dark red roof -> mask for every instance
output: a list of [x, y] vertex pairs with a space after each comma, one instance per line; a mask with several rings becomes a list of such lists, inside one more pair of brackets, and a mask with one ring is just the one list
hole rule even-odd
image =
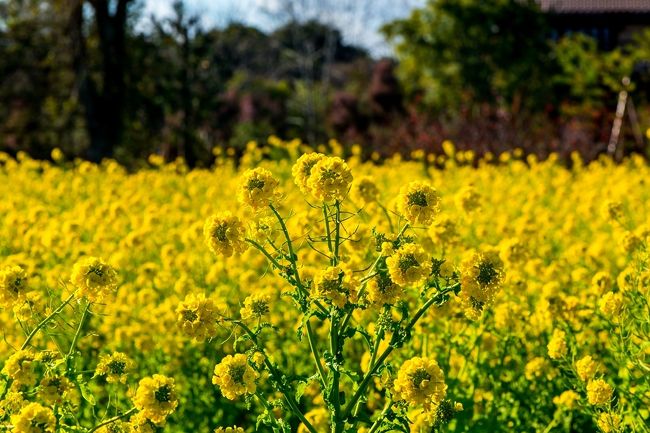
[[538, 3], [543, 11], [547, 12], [569, 14], [578, 13], [582, 14], [587, 13], [650, 13], [650, 0], [538, 0]]

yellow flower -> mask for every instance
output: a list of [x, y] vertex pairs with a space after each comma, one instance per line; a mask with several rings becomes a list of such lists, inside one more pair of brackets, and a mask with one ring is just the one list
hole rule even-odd
[[323, 202], [342, 201], [347, 194], [353, 179], [350, 169], [343, 159], [336, 157], [324, 157], [317, 162], [311, 169], [307, 184], [312, 195], [318, 200]]
[[240, 203], [248, 205], [255, 210], [261, 209], [274, 203], [278, 198], [278, 193], [277, 189], [279, 184], [278, 180], [274, 178], [271, 172], [263, 168], [250, 169], [243, 173], [239, 188], [238, 199]]
[[12, 306], [25, 298], [27, 287], [27, 280], [25, 271], [19, 266], [11, 266], [5, 268], [0, 271], [0, 307], [4, 307], [7, 308]]
[[431, 420], [431, 427], [434, 427], [428, 431], [436, 431], [442, 426], [449, 423], [453, 419], [457, 412], [462, 412], [463, 408], [462, 403], [454, 402], [450, 400], [442, 400], [436, 407], [434, 412], [429, 412], [429, 416]]
[[251, 359], [254, 364], [258, 367], [258, 369], [262, 367], [264, 365], [265, 361], [265, 357], [263, 353], [261, 352], [255, 352], [252, 357]]
[[356, 300], [357, 288], [357, 280], [352, 276], [352, 272], [340, 266], [329, 267], [324, 270], [317, 273], [313, 281], [313, 288], [312, 293], [315, 298], [324, 300], [342, 309], [349, 300], [353, 302]]
[[535, 357], [530, 360], [526, 365], [524, 371], [526, 379], [530, 381], [543, 376], [546, 371], [547, 367], [547, 363], [545, 359], [541, 357]]
[[0, 401], [0, 418], [17, 413], [28, 403], [23, 397], [22, 393], [18, 392], [9, 391], [6, 395], [4, 399]]
[[423, 281], [430, 275], [431, 269], [431, 259], [421, 246], [414, 244], [403, 244], [396, 252], [386, 259], [386, 263], [391, 279], [397, 284], [401, 286], [415, 285]]
[[623, 248], [627, 253], [631, 253], [642, 245], [643, 241], [639, 236], [634, 233], [630, 232], [625, 232], [621, 240]]
[[275, 218], [269, 217], [263, 217], [255, 220], [255, 221], [251, 228], [251, 233], [253, 238], [258, 241], [265, 242], [272, 234], [273, 229], [275, 222]]
[[353, 201], [359, 205], [364, 206], [371, 203], [376, 202], [379, 196], [379, 190], [374, 180], [371, 176], [362, 176], [362, 177], [355, 179], [352, 183], [350, 194]]
[[618, 220], [622, 217], [623, 213], [623, 203], [616, 201], [612, 201], [605, 203], [605, 214], [610, 218], [614, 220]]
[[512, 238], [504, 241], [500, 243], [499, 247], [500, 251], [500, 256], [505, 262], [510, 263], [521, 263], [525, 261], [528, 256], [528, 251], [526, 246], [520, 239], [516, 238]]
[[461, 189], [458, 193], [456, 199], [458, 206], [466, 212], [470, 212], [480, 207], [481, 203], [480, 201], [481, 197], [472, 184]]
[[213, 253], [227, 257], [231, 256], [235, 253], [239, 254], [245, 251], [249, 247], [244, 239], [245, 233], [245, 229], [240, 219], [229, 212], [223, 212], [209, 217], [206, 221], [203, 229], [205, 240], [209, 248]]
[[602, 297], [599, 302], [599, 307], [602, 313], [607, 317], [613, 320], [617, 320], [623, 308], [624, 302], [622, 293], [606, 292]]
[[456, 222], [450, 216], [443, 214], [436, 219], [429, 228], [428, 233], [431, 238], [436, 245], [447, 247], [457, 242], [459, 236]]
[[465, 313], [468, 317], [475, 320], [479, 318], [486, 307], [492, 304], [497, 293], [504, 278], [503, 263], [500, 258], [497, 251], [492, 248], [483, 252], [473, 252], [467, 254], [461, 264], [461, 291], [459, 296], [464, 307]]
[[227, 355], [214, 369], [214, 375], [212, 379], [212, 383], [218, 386], [223, 394], [227, 399], [234, 400], [239, 396], [256, 392], [256, 385], [255, 381], [258, 375], [248, 363], [247, 356], [243, 354]]
[[256, 318], [260, 318], [269, 314], [270, 312], [270, 306], [269, 306], [271, 299], [269, 295], [262, 293], [254, 293], [246, 298], [244, 301], [244, 307], [240, 311], [242, 319]]
[[367, 288], [367, 293], [368, 301], [377, 306], [392, 305], [401, 299], [403, 292], [403, 288], [396, 284], [385, 274], [378, 274], [368, 281], [366, 288]]
[[602, 379], [597, 379], [593, 380], [590, 380], [587, 385], [587, 395], [589, 403], [596, 406], [604, 405], [610, 402], [613, 394], [613, 388], [607, 383]]
[[2, 374], [6, 375], [12, 379], [15, 385], [33, 386], [36, 382], [37, 378], [35, 370], [36, 366], [34, 353], [29, 349], [18, 350], [7, 359], [2, 370]]
[[576, 369], [578, 376], [581, 380], [586, 382], [594, 377], [598, 370], [599, 366], [597, 362], [593, 360], [591, 356], [587, 355], [576, 362]]
[[104, 377], [108, 383], [126, 383], [127, 376], [133, 369], [135, 365], [133, 361], [125, 354], [121, 352], [115, 352], [109, 355], [102, 355], [95, 371], [95, 376], [100, 377]]
[[552, 337], [547, 346], [548, 352], [549, 357], [556, 360], [562, 358], [566, 355], [568, 350], [566, 342], [566, 333], [563, 331], [558, 329], [554, 329]]
[[495, 328], [501, 330], [513, 329], [519, 323], [521, 314], [521, 306], [514, 302], [504, 302], [495, 306], [494, 311], [494, 316]]
[[401, 188], [397, 201], [398, 211], [412, 224], [419, 224], [427, 226], [433, 222], [434, 217], [439, 211], [440, 198], [438, 193], [428, 182], [414, 181]]
[[307, 153], [302, 155], [292, 167], [292, 175], [296, 184], [304, 195], [310, 194], [310, 188], [307, 184], [312, 169], [316, 163], [325, 158], [325, 155], [318, 153]]
[[55, 148], [51, 150], [50, 154], [51, 158], [56, 162], [60, 162], [64, 160], [65, 156], [60, 148]]
[[98, 257], [85, 257], [74, 264], [71, 276], [71, 283], [79, 290], [79, 295], [86, 298], [90, 302], [102, 302], [103, 299], [113, 293], [117, 286], [117, 271]]
[[176, 310], [177, 318], [177, 324], [183, 333], [198, 340], [205, 340], [214, 337], [217, 332], [217, 325], [219, 321], [219, 314], [216, 305], [212, 299], [206, 298], [204, 294], [188, 294], [185, 298], [178, 306]]
[[35, 291], [31, 291], [26, 293], [24, 300], [20, 303], [16, 303], [13, 307], [13, 311], [16, 318], [21, 321], [28, 321], [36, 314], [43, 312], [45, 310], [46, 306], [45, 302], [47, 301], [44, 297], [42, 293]]
[[175, 389], [174, 380], [162, 375], [155, 374], [151, 377], [143, 378], [139, 383], [133, 402], [136, 408], [141, 411], [142, 415], [153, 423], [158, 425], [164, 423], [167, 416], [174, 412], [178, 405], [178, 400]]
[[592, 279], [592, 286], [594, 290], [597, 294], [602, 294], [611, 288], [613, 283], [612, 278], [609, 273], [604, 272], [600, 272], [596, 273]]
[[74, 389], [74, 386], [70, 380], [63, 376], [53, 376], [44, 378], [41, 380], [38, 395], [43, 401], [49, 405], [59, 405], [66, 401], [68, 396], [68, 392]]
[[[157, 433], [159, 430], [158, 426], [144, 416], [143, 413], [137, 413], [129, 419], [129, 423], [134, 433]], [[164, 420], [160, 425], [164, 425]]]
[[404, 400], [411, 404], [418, 405], [423, 404], [426, 408], [436, 406], [442, 401], [446, 394], [447, 386], [444, 381], [444, 376], [436, 361], [429, 358], [415, 357], [405, 362], [399, 370], [394, 385], [395, 392]]
[[578, 402], [580, 398], [576, 392], [572, 390], [568, 390], [561, 393], [560, 395], [553, 398], [553, 402], [557, 407], [565, 408], [570, 410], [576, 408], [576, 402]]
[[13, 426], [12, 433], [54, 433], [56, 426], [56, 419], [52, 410], [37, 403], [31, 403], [26, 406], [17, 414], [12, 416], [11, 419]]
[[619, 414], [608, 412], [604, 412], [599, 415], [597, 422], [597, 424], [600, 430], [604, 433], [611, 433], [618, 432], [621, 427], [621, 418]]

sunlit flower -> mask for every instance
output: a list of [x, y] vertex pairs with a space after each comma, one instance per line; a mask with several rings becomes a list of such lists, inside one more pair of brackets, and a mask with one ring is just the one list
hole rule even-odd
[[411, 224], [428, 226], [433, 222], [433, 218], [439, 211], [440, 198], [438, 193], [432, 186], [425, 182], [416, 181], [403, 186], [397, 199], [398, 210]]
[[12, 432], [17, 433], [54, 433], [56, 428], [56, 419], [52, 410], [37, 403], [29, 403], [17, 414], [12, 416], [11, 419], [13, 426]]
[[223, 212], [212, 216], [206, 220], [203, 231], [206, 243], [212, 252], [218, 255], [229, 257], [236, 253], [239, 254], [246, 250], [248, 246], [244, 239], [245, 233], [245, 229], [240, 219], [229, 212]]
[[0, 270], [0, 307], [9, 307], [24, 299], [27, 289], [27, 279], [25, 270], [18, 266], [11, 266]]
[[592, 405], [598, 406], [607, 404], [611, 400], [613, 393], [613, 388], [606, 382], [602, 379], [595, 379], [589, 381], [587, 385], [587, 395], [589, 403]]
[[135, 365], [133, 361], [125, 354], [121, 352], [115, 352], [109, 355], [102, 355], [95, 371], [95, 376], [102, 377], [109, 383], [126, 383], [128, 374], [132, 371]]
[[225, 397], [234, 401], [237, 397], [250, 393], [255, 393], [257, 388], [255, 382], [258, 375], [252, 367], [248, 363], [247, 356], [243, 354], [227, 355], [214, 369], [214, 375], [212, 379], [212, 383], [218, 386]]
[[435, 360], [428, 358], [415, 357], [405, 362], [399, 370], [397, 377], [394, 384], [395, 392], [404, 400], [411, 404], [428, 406], [435, 406], [440, 403], [446, 394], [447, 386], [444, 380], [444, 375]]
[[386, 264], [392, 281], [401, 286], [415, 285], [421, 282], [428, 277], [431, 271], [431, 261], [430, 257], [421, 246], [414, 244], [405, 244], [399, 248], [396, 252], [386, 259]]
[[91, 302], [102, 302], [102, 300], [113, 293], [117, 286], [117, 273], [114, 268], [109, 265], [99, 258], [93, 257], [87, 257], [80, 260], [74, 265], [71, 276], [71, 283], [79, 290], [79, 295], [86, 298]]
[[240, 183], [238, 195], [238, 199], [241, 203], [246, 204], [256, 210], [268, 206], [278, 199], [278, 193], [277, 189], [279, 184], [278, 180], [274, 178], [271, 172], [263, 168], [257, 168], [250, 170], [250, 169], [243, 173]]
[[169, 415], [174, 412], [178, 405], [178, 399], [175, 388], [174, 380], [162, 375], [155, 374], [151, 377], [144, 378], [139, 383], [133, 402], [136, 408], [149, 420], [155, 424], [162, 424]]
[[217, 326], [220, 319], [217, 307], [212, 299], [206, 298], [204, 294], [189, 294], [178, 306], [176, 310], [177, 316], [177, 324], [183, 333], [198, 340], [203, 340], [211, 338], [215, 336], [217, 332]]
[[347, 194], [353, 179], [351, 172], [345, 161], [337, 157], [323, 157], [311, 168], [307, 184], [310, 192], [316, 199], [324, 202], [341, 201]]

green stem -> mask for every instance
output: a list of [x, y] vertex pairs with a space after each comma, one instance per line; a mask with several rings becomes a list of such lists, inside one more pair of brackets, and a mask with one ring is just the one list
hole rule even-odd
[[[364, 377], [359, 387], [346, 407], [344, 413], [344, 418], [348, 416], [351, 412], [369, 384], [372, 377], [378, 369], [395, 348], [393, 345], [390, 345], [377, 360], [375, 364], [372, 366]], [[421, 317], [438, 298], [438, 294], [437, 294], [422, 305], [413, 317], [407, 326], [404, 331], [407, 335], [412, 329]]]
[[19, 350], [24, 350], [39, 331], [57, 315], [62, 311], [65, 306], [69, 304], [74, 297], [74, 292], [58, 307], [37, 325], [31, 332]]
[[309, 342], [311, 353], [317, 368], [322, 388], [325, 389], [326, 386], [324, 369], [321, 362], [320, 357], [316, 343], [316, 337], [310, 323], [308, 319], [306, 325], [307, 330], [307, 334]]
[[269, 414], [270, 418], [277, 427], [281, 429], [281, 427], [278, 422], [274, 414], [273, 415], [273, 410], [271, 406], [269, 405], [267, 400], [263, 397], [259, 391], [255, 393], [255, 395], [265, 408]]
[[[31, 341], [44, 326], [48, 323], [57, 315], [71, 302], [74, 297], [74, 292], [58, 307], [40, 322], [37, 325], [29, 334], [24, 342], [21, 346], [20, 350], [25, 350]], [[4, 389], [0, 395], [0, 402], [4, 399], [10, 388], [13, 382], [13, 379], [7, 378]]]
[[[268, 205], [276, 217], [281, 226], [287, 245], [289, 252], [289, 258], [291, 265], [292, 271], [295, 276], [295, 283], [301, 296], [308, 296], [309, 293], [302, 283], [297, 266], [297, 256], [293, 248], [293, 244], [289, 235], [285, 222], [273, 205]], [[327, 314], [327, 310], [320, 302], [316, 301], [315, 304], [323, 314]], [[270, 255], [266, 254], [268, 259]], [[283, 269], [280, 266], [279, 269]]]
[[120, 415], [118, 415], [107, 420], [90, 429], [87, 433], [92, 433], [107, 425], [111, 424], [123, 418], [127, 417], [136, 411], [136, 407], [132, 408], [126, 412]]
[[393, 400], [391, 399], [386, 403], [385, 407], [381, 413], [378, 418], [373, 424], [368, 432], [369, 433], [375, 433], [380, 427], [383, 422], [386, 415], [391, 409], [393, 405]]
[[332, 356], [332, 360], [333, 364], [330, 369], [331, 383], [331, 392], [330, 396], [333, 407], [332, 421], [332, 433], [337, 433], [342, 432], [343, 426], [343, 421], [341, 417], [340, 388], [340, 373], [336, 364], [340, 361], [339, 357], [340, 353], [338, 338], [338, 316], [334, 310], [330, 316], [330, 352]]
[[335, 264], [334, 253], [332, 246], [331, 232], [329, 222], [329, 217], [327, 204], [323, 202], [323, 213], [326, 232], [327, 243], [328, 245], [328, 249], [330, 253], [330, 262], [333, 266]]
[[[372, 369], [375, 364], [380, 343], [383, 339], [383, 335], [384, 333], [381, 327], [378, 331], [377, 336], [373, 345], [373, 351], [371, 355], [371, 359], [368, 365], [368, 372]], [[353, 415], [356, 416], [358, 412], [359, 406], [356, 406], [354, 409]], [[385, 312], [389, 307], [384, 307]]]
[[341, 220], [340, 219], [340, 202], [336, 199], [335, 206], [336, 211], [335, 214], [335, 228], [334, 251], [334, 255], [333, 260], [335, 265], [338, 264], [339, 260], [340, 235]]
[[71, 365], [72, 355], [76, 347], [79, 338], [89, 310], [91, 303], [87, 302], [85, 306], [81, 317], [76, 331], [70, 346], [68, 353], [66, 357], [66, 370], [69, 374], [71, 370]]
[[385, 206], [384, 207], [381, 203], [377, 202], [377, 204], [382, 210], [388, 221], [391, 232], [393, 232], [393, 223], [389, 213]]
[[[365, 291], [369, 277], [375, 270], [382, 258], [382, 255], [380, 254], [375, 261], [368, 271], [367, 275], [363, 278], [361, 286], [358, 293], [358, 298], [361, 299]], [[352, 311], [348, 312], [341, 325], [340, 335], [342, 335], [346, 331], [350, 321], [352, 317]], [[396, 238], [399, 239], [405, 232], [409, 228], [409, 223], [406, 223], [401, 229]]]
[[296, 279], [296, 282], [300, 288], [304, 288], [301, 281], [300, 276], [298, 272], [296, 261], [297, 261], [297, 257], [293, 248], [293, 245], [290, 237], [285, 223], [283, 219], [273, 205], [269, 205], [270, 209], [272, 210], [279, 222], [281, 226], [284, 235], [287, 242], [287, 246], [289, 251], [291, 265]]
[[262, 245], [261, 245], [257, 242], [251, 239], [247, 238], [244, 240], [249, 243], [265, 255], [268, 260], [278, 269], [282, 269], [282, 267], [277, 260], [270, 255]]
[[310, 422], [305, 417], [298, 407], [296, 402], [293, 399], [281, 380], [283, 376], [270, 361], [263, 347], [260, 346], [256, 335], [242, 322], [236, 320], [232, 322], [242, 328], [251, 339], [257, 350], [258, 350], [264, 354], [264, 362], [270, 373], [276, 378], [276, 382], [279, 388], [292, 411], [300, 420], [303, 423], [310, 433], [318, 433]]

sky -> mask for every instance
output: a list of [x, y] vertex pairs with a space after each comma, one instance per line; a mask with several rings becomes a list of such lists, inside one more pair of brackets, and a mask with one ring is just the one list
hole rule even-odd
[[[362, 46], [376, 56], [388, 55], [391, 51], [378, 30], [383, 23], [399, 18], [407, 16], [412, 9], [424, 4], [426, 0], [185, 0], [189, 11], [200, 16], [204, 27], [224, 26], [231, 22], [242, 22], [269, 31], [293, 17], [301, 19], [315, 18], [334, 25], [340, 29], [346, 42]], [[144, 11], [147, 16], [152, 14], [158, 18], [162, 18], [171, 15], [173, 0], [144, 0]]]

